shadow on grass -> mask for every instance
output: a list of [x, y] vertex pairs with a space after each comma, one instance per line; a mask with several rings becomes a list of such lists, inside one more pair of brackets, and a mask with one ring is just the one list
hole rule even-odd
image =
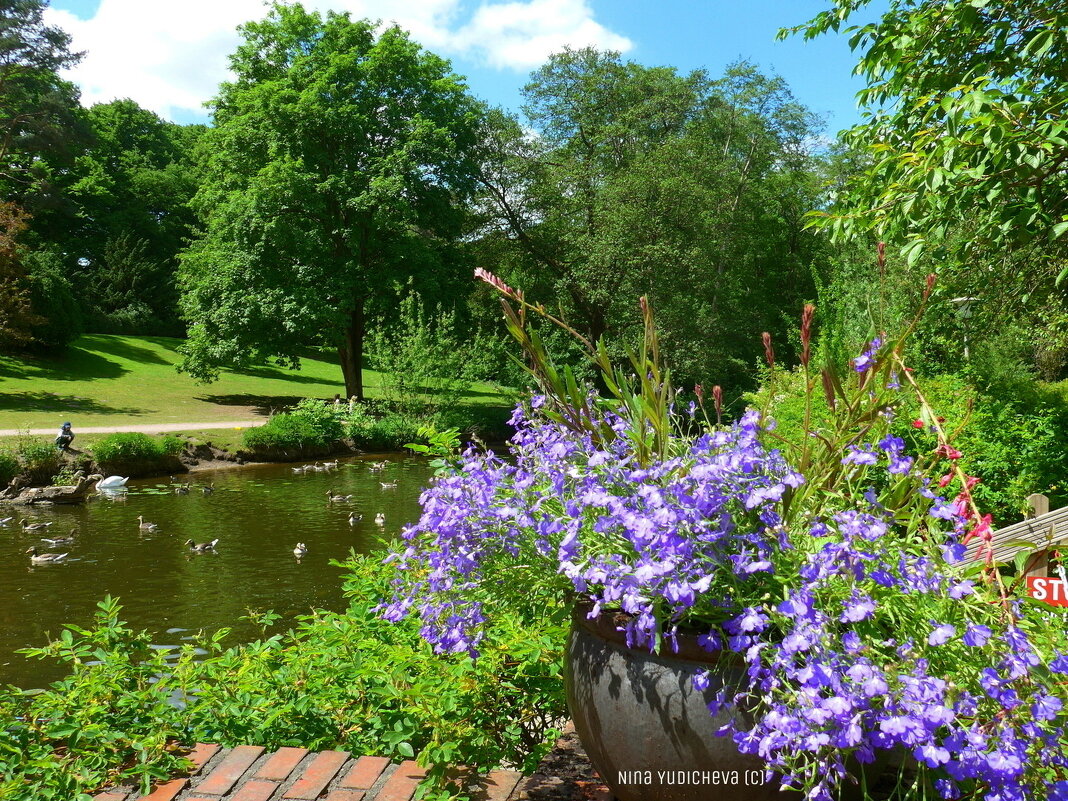
[[[87, 344], [91, 344], [94, 350], [131, 361], [143, 364], [150, 364], [169, 365], [173, 362], [162, 357], [159, 353], [131, 342], [127, 339], [101, 335], [87, 335], [82, 340]], [[140, 339], [168, 347], [173, 348], [179, 341], [161, 337], [140, 337]]]
[[[259, 366], [234, 369], [229, 369], [228, 372], [238, 375], [278, 380], [283, 380], [287, 382], [313, 384], [330, 385], [334, 382], [311, 376], [280, 366]], [[343, 384], [339, 382], [338, 386], [343, 388]]]
[[251, 407], [255, 414], [262, 416], [267, 416], [286, 411], [305, 398], [301, 396], [259, 395], [249, 393], [237, 393], [221, 395], [196, 395], [195, 400], [223, 406], [238, 406]]
[[92, 399], [46, 392], [0, 392], [0, 410], [12, 410], [22, 412], [54, 412], [72, 416], [79, 413], [106, 414], [122, 414], [134, 416], [146, 414], [146, 410], [140, 408], [112, 406]]
[[0, 357], [0, 376], [27, 379], [41, 379], [51, 381], [81, 381], [116, 378], [131, 371], [116, 362], [78, 347], [73, 347], [58, 356], [47, 357], [25, 356], [20, 358]]

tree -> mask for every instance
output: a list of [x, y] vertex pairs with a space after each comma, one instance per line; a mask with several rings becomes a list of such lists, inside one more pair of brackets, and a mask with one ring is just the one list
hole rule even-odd
[[[847, 133], [851, 144], [868, 149], [871, 165], [853, 176], [817, 223], [841, 236], [870, 231], [901, 246], [911, 264], [933, 247], [939, 260], [956, 255], [959, 261], [1036, 246], [1047, 248], [1046, 261], [1064, 262], [1063, 234], [1068, 230], [1068, 61], [1068, 5], [1062, 0], [890, 0], [889, 9], [878, 22], [847, 28], [851, 46], [861, 53], [857, 70], [866, 77], [869, 86], [858, 95], [870, 118]], [[802, 31], [807, 39], [838, 29], [871, 0], [831, 0], [831, 7], [803, 25], [780, 34]]]
[[198, 186], [193, 151], [206, 126], [183, 126], [167, 122], [128, 99], [92, 106], [86, 114], [94, 139], [72, 168], [77, 177], [69, 191], [79, 208], [79, 223], [65, 242], [79, 279], [96, 290], [85, 300], [95, 315], [94, 325], [115, 328], [117, 319], [131, 318], [135, 329], [127, 333], [175, 333], [179, 332], [176, 278], [178, 255], [192, 234], [196, 216], [188, 205]]
[[211, 379], [222, 365], [240, 366], [262, 357], [276, 357], [296, 367], [302, 347], [320, 339], [337, 347], [348, 394], [363, 397], [362, 362], [367, 319], [373, 304], [394, 285], [411, 279], [424, 296], [444, 297], [452, 283], [453, 241], [463, 219], [462, 199], [471, 192], [476, 168], [471, 157], [481, 110], [445, 61], [423, 50], [396, 26], [376, 34], [372, 23], [329, 12], [325, 19], [302, 8], [275, 4], [266, 20], [243, 26], [244, 41], [230, 61], [237, 80], [223, 85], [214, 103], [215, 128], [205, 134], [203, 183], [193, 203], [203, 218], [203, 234], [182, 257], [182, 305], [191, 330], [182, 367], [198, 378]]
[[[812, 115], [795, 102], [782, 79], [765, 77], [749, 64], [733, 65], [719, 81], [700, 72], [680, 76], [674, 69], [623, 62], [617, 54], [588, 50], [559, 52], [534, 74], [525, 89], [527, 114], [538, 138], [524, 136], [518, 122], [499, 119], [487, 139], [483, 183], [498, 212], [488, 223], [484, 250], [510, 266], [503, 274], [535, 296], [564, 307], [565, 315], [592, 341], [606, 335], [611, 342], [634, 342], [643, 326], [636, 299], [644, 294], [652, 300], [676, 378], [682, 382], [707, 381], [738, 386], [749, 382], [763, 330], [783, 332], [783, 312], [794, 317], [814, 292], [808, 269], [816, 249], [815, 237], [802, 233], [803, 215], [814, 198], [808, 143], [817, 127]], [[509, 236], [523, 255], [502, 259], [500, 237]]]
[[60, 29], [45, 25], [43, 20], [44, 0], [0, 0], [0, 178], [9, 183], [25, 185], [33, 174], [34, 155], [63, 149], [65, 133], [71, 121], [72, 112], [77, 109], [77, 90], [69, 83], [58, 78], [58, 70], [76, 64], [82, 54], [69, 52], [70, 36]]

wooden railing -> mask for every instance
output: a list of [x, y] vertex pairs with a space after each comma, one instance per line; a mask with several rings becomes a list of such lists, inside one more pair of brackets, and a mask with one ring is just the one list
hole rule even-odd
[[[1049, 576], [1049, 553], [1062, 545], [1068, 546], [1068, 506], [1050, 512], [1048, 496], [1036, 493], [1027, 498], [1031, 510], [1027, 519], [995, 531], [992, 537], [993, 561], [998, 562], [1012, 562], [1021, 550], [1035, 548], [1025, 565], [1025, 574], [1029, 576]], [[984, 544], [976, 540], [970, 545], [968, 555], [973, 559], [986, 561], [987, 555]]]

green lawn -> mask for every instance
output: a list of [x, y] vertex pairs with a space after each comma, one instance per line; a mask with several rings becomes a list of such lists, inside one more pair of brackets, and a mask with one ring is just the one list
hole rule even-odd
[[[235, 421], [255, 419], [279, 411], [306, 397], [329, 399], [345, 392], [340, 365], [315, 358], [304, 359], [298, 372], [268, 365], [223, 373], [219, 381], [205, 386], [174, 370], [180, 338], [88, 335], [79, 338], [65, 354], [48, 358], [17, 358], [0, 355], [0, 429], [56, 427], [66, 419], [73, 422], [76, 433], [80, 427], [133, 424]], [[468, 400], [475, 404], [499, 404], [505, 401], [491, 385], [478, 385]], [[365, 393], [372, 398], [378, 394], [380, 373], [364, 370]]]

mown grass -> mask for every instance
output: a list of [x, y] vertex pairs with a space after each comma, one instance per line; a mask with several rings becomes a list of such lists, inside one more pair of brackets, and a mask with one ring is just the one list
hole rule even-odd
[[[0, 429], [57, 428], [65, 420], [73, 421], [75, 433], [81, 427], [165, 423], [193, 423], [253, 420], [287, 408], [306, 397], [330, 399], [345, 392], [340, 365], [320, 358], [306, 357], [299, 372], [268, 364], [237, 371], [224, 371], [219, 381], [205, 385], [175, 371], [181, 339], [163, 337], [139, 337], [108, 335], [87, 335], [79, 338], [65, 354], [47, 358], [19, 358], [0, 355]], [[476, 386], [465, 400], [474, 405], [497, 405], [505, 401], [489, 384]], [[370, 399], [380, 395], [381, 375], [373, 370], [364, 370], [365, 392]], [[197, 439], [222, 440], [225, 435], [205, 432]], [[75, 446], [87, 445], [90, 439], [79, 436]]]

